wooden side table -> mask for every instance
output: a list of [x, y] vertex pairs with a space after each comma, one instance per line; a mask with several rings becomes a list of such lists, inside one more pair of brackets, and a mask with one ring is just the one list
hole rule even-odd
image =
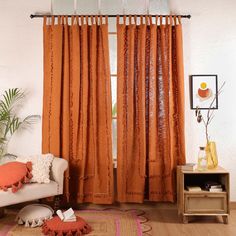
[[[230, 213], [229, 201], [230, 193], [229, 176], [229, 172], [222, 168], [223, 167], [218, 167], [215, 169], [203, 171], [193, 170], [195, 171], [189, 171], [183, 170], [181, 166], [177, 166], [177, 198], [178, 214], [182, 216], [183, 223], [188, 223], [188, 216], [222, 216], [224, 224], [228, 224], [228, 217]], [[204, 186], [204, 183], [208, 181], [212, 181], [221, 183], [224, 187], [224, 192], [211, 192], [203, 190], [195, 192], [191, 192], [186, 190], [186, 186], [192, 186], [196, 185], [199, 186]]]

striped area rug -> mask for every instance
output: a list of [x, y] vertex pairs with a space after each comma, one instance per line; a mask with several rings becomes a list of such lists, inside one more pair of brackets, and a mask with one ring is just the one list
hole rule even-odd
[[[146, 236], [150, 235], [151, 227], [147, 224], [148, 220], [145, 216], [145, 212], [138, 210], [126, 210], [108, 209], [103, 210], [84, 210], [76, 211], [76, 215], [81, 216], [92, 228], [92, 232], [87, 236]], [[14, 221], [16, 213], [12, 212], [8, 212], [6, 216], [0, 220], [0, 236], [42, 236], [41, 229], [40, 227], [36, 228], [26, 228], [23, 226], [17, 225]]]

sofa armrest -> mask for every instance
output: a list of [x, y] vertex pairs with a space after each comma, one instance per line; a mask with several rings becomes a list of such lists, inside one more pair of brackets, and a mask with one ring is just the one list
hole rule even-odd
[[54, 157], [52, 164], [50, 176], [51, 176], [51, 180], [52, 180], [58, 183], [58, 194], [62, 194], [63, 192], [64, 173], [68, 167], [68, 163], [65, 159]]

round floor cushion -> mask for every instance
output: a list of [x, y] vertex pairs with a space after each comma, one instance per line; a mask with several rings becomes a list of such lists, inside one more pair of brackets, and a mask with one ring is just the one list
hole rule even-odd
[[24, 224], [26, 228], [27, 227], [35, 227], [42, 226], [45, 220], [50, 219], [51, 219], [54, 212], [52, 208], [50, 206], [42, 204], [31, 204], [21, 209], [17, 216], [16, 221], [17, 219], [18, 224]]
[[1, 165], [0, 166], [0, 191], [1, 189], [7, 192], [8, 188], [11, 188], [13, 193], [17, 192], [22, 186], [24, 183], [28, 183], [29, 181], [32, 177], [31, 170], [32, 172], [32, 163], [30, 162], [25, 163], [15, 162], [8, 162], [8, 163]]
[[91, 232], [91, 227], [81, 218], [77, 216], [76, 217], [77, 220], [74, 222], [64, 222], [57, 216], [56, 216], [51, 219], [46, 221], [45, 221], [42, 227], [42, 233], [43, 231], [44, 235], [53, 236], [82, 236], [83, 234], [87, 234]]

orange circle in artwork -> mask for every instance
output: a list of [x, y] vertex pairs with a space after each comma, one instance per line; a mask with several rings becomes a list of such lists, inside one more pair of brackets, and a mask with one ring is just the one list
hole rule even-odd
[[198, 91], [198, 95], [203, 98], [205, 98], [209, 96], [210, 94], [210, 89], [208, 88], [204, 90], [199, 88]]

